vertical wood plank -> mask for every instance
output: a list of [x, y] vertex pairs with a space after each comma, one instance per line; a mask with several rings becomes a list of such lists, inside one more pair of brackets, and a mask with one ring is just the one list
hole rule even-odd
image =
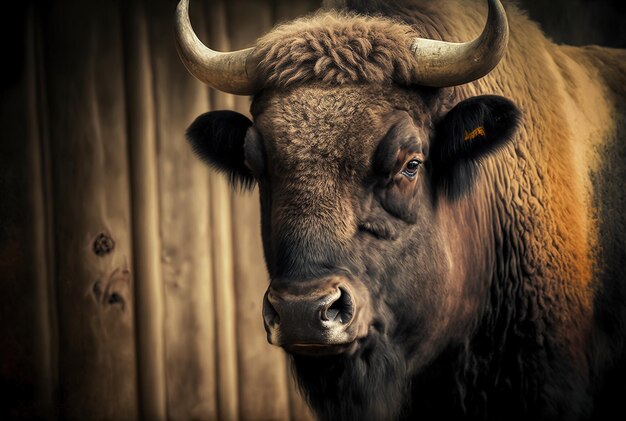
[[29, 142], [32, 159], [32, 200], [35, 255], [33, 259], [33, 266], [36, 273], [37, 321], [35, 330], [41, 339], [39, 346], [39, 385], [42, 416], [49, 419], [58, 417], [58, 405], [57, 401], [58, 381], [57, 361], [58, 357], [57, 318], [56, 295], [54, 285], [54, 267], [52, 198], [50, 153], [48, 147], [48, 128], [46, 104], [41, 33], [41, 16], [32, 5], [29, 10], [30, 16], [28, 59], [26, 71], [31, 89], [29, 103], [29, 113], [32, 117], [32, 135]]
[[[210, 181], [210, 206], [214, 268], [213, 277], [215, 292], [215, 311], [219, 316], [216, 320], [216, 342], [219, 419], [228, 421], [240, 419], [238, 387], [238, 381], [236, 321], [236, 302], [233, 267], [232, 220], [231, 218], [230, 187], [224, 177], [215, 171], [211, 171]], [[228, 38], [225, 0], [210, 1], [205, 16], [209, 26], [208, 43], [212, 48], [222, 51], [229, 51], [231, 46]], [[211, 89], [212, 110], [234, 108], [234, 96]]]
[[211, 217], [212, 233], [211, 238], [214, 248], [213, 258], [214, 262], [215, 310], [219, 316], [216, 321], [216, 329], [217, 333], [216, 342], [218, 385], [218, 404], [220, 420], [235, 420], [240, 419], [238, 385], [237, 349], [239, 345], [236, 338], [235, 301], [233, 266], [232, 239], [231, 228], [232, 224], [231, 209], [229, 201], [230, 187], [222, 175], [213, 172], [210, 180], [211, 196]]
[[152, 74], [146, 22], [142, 2], [133, 0], [124, 7], [124, 31], [126, 90], [130, 163], [134, 269], [135, 277], [135, 332], [137, 352], [139, 399], [141, 419], [162, 420], [166, 419], [166, 399], [163, 312], [164, 303], [160, 257], [160, 242], [158, 212], [158, 190], [154, 99]]
[[131, 267], [129, 188], [119, 8], [118, 2], [70, 1], [52, 3], [44, 20], [42, 37], [45, 60], [52, 188], [54, 199], [53, 203], [56, 286], [58, 320], [60, 417], [67, 419], [137, 419], [137, 402], [135, 352], [133, 332], [133, 300]]
[[[165, 357], [168, 418], [175, 420], [202, 419], [217, 419], [216, 395], [215, 320], [212, 278], [212, 254], [208, 170], [193, 154], [185, 136], [186, 127], [200, 114], [208, 110], [207, 88], [188, 74], [178, 57], [173, 38], [173, 19], [176, 2], [146, 2], [144, 8], [148, 14], [154, 90], [158, 160], [159, 200], [162, 269], [165, 310]], [[201, 2], [193, 2], [192, 19], [198, 32], [203, 33], [202, 19], [196, 19], [202, 12]]]
[[39, 97], [36, 71], [35, 20], [33, 5], [10, 5], [5, 12], [13, 19], [0, 32], [4, 37], [11, 37], [13, 45], [6, 50], [4, 60], [15, 68], [7, 72], [1, 85], [0, 114], [0, 189], [2, 196], [0, 203], [0, 330], [2, 334], [0, 340], [0, 388], [3, 392], [0, 398], [0, 418], [24, 419], [54, 416], [54, 336], [53, 321], [50, 316], [50, 291], [49, 264], [46, 245], [47, 234], [44, 177], [43, 179], [38, 105]]

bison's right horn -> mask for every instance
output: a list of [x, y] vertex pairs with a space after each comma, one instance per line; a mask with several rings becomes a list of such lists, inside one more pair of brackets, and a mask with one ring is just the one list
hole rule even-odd
[[198, 38], [192, 28], [188, 11], [189, 0], [181, 0], [176, 10], [175, 34], [178, 53], [185, 66], [191, 74], [201, 81], [218, 90], [239, 95], [252, 95], [258, 91], [255, 75], [255, 65], [251, 59], [252, 48], [231, 52], [223, 53], [212, 50], [205, 46]]
[[417, 70], [414, 76], [413, 83], [425, 86], [438, 87], [456, 86], [476, 80], [486, 75], [499, 63], [505, 52], [508, 41], [509, 30], [506, 14], [502, 5], [499, 0], [488, 0], [489, 9], [486, 26], [480, 36], [473, 41], [462, 43], [455, 43], [419, 38], [414, 41], [411, 48], [417, 60]]

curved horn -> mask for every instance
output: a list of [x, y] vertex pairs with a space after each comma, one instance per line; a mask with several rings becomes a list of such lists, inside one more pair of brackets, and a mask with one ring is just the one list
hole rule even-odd
[[480, 36], [472, 41], [464, 43], [453, 43], [421, 38], [417, 38], [410, 47], [418, 63], [413, 82], [420, 85], [434, 87], [443, 87], [459, 85], [473, 81], [486, 75], [499, 63], [505, 52], [509, 37], [507, 17], [503, 7], [499, 0], [488, 0], [489, 10], [486, 24]]
[[189, 0], [180, 0], [176, 10], [175, 35], [177, 48], [180, 58], [189, 72], [199, 80], [218, 90], [239, 95], [251, 95], [258, 91], [254, 75], [255, 64], [250, 60], [252, 48], [231, 52], [223, 53], [212, 50], [205, 46], [198, 38], [192, 28], [188, 11]]

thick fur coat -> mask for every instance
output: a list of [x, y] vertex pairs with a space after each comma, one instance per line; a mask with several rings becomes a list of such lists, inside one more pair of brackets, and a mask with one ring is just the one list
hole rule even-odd
[[[412, 419], [588, 419], [604, 416], [624, 406], [620, 400], [625, 394], [626, 282], [622, 269], [626, 263], [626, 194], [623, 181], [626, 175], [626, 51], [595, 47], [578, 48], [553, 44], [514, 4], [505, 4], [510, 26], [508, 52], [495, 70], [480, 80], [453, 88], [429, 89], [408, 85], [416, 62], [408, 49], [414, 36], [456, 42], [471, 40], [481, 32], [486, 16], [486, 1], [417, 0], [400, 2], [338, 2], [338, 10], [326, 10], [278, 27], [257, 41], [255, 51], [264, 88], [253, 100], [252, 112], [275, 173], [272, 187], [261, 185], [262, 207], [283, 199], [283, 211], [264, 215], [264, 238], [270, 274], [278, 274], [277, 261], [287, 259], [302, 265], [308, 257], [288, 255], [274, 260], [272, 239], [281, 220], [298, 217], [302, 221], [300, 241], [309, 252], [323, 254], [311, 240], [314, 232], [332, 232], [338, 244], [349, 244], [363, 206], [345, 202], [351, 193], [340, 181], [356, 178], [343, 164], [367, 160], [375, 146], [370, 133], [387, 121], [377, 113], [387, 102], [407, 112], [424, 135], [422, 150], [437, 151], [436, 127], [456, 104], [474, 96], [496, 94], [514, 101], [523, 116], [513, 140], [472, 167], [472, 187], [460, 185], [453, 195], [435, 198], [431, 218], [450, 218], [445, 236], [456, 240], [450, 249], [434, 249], [434, 273], [455, 274], [464, 279], [463, 290], [431, 288], [446, 303], [433, 326], [396, 316], [393, 324], [373, 329], [362, 352], [354, 358], [318, 358], [293, 355], [294, 367], [303, 391], [319, 416], [325, 419], [351, 419], [397, 417]], [[378, 321], [404, 306], [410, 313], [411, 286], [398, 286], [396, 294], [404, 292], [404, 301], [385, 298], [385, 283], [369, 290], [373, 300], [380, 300]], [[398, 255], [385, 263], [370, 263], [368, 274], [393, 266], [420, 274]], [[365, 228], [389, 239], [397, 225], [381, 223], [382, 228]], [[451, 332], [422, 349], [432, 330]], [[354, 117], [365, 108], [363, 119], [374, 127], [355, 127]], [[398, 214], [407, 221], [427, 224], [426, 216]], [[309, 182], [337, 172], [329, 185]], [[413, 348], [416, 355], [429, 355], [419, 362], [407, 357]], [[377, 246], [376, 254], [385, 255], [387, 245]], [[438, 231], [426, 231], [429, 238], [437, 238]], [[327, 109], [330, 121], [327, 126], [322, 118]], [[436, 186], [424, 187], [436, 197]]]

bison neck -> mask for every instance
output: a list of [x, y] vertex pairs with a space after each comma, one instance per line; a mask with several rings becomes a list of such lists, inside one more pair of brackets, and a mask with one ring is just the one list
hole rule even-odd
[[385, 420], [402, 419], [408, 414], [410, 375], [403, 353], [399, 349], [395, 349], [386, 341], [380, 341], [375, 338], [368, 338], [372, 342], [377, 342], [375, 347], [368, 348], [357, 356], [342, 357], [312, 358], [300, 356], [293, 356], [292, 361], [301, 390], [320, 420]]
[[412, 397], [414, 416], [444, 418], [447, 413], [451, 419], [509, 419], [513, 413], [521, 419], [539, 418], [543, 419], [576, 418], [590, 412], [588, 351], [590, 326], [582, 320], [590, 320], [590, 303], [585, 300], [581, 280], [590, 277], [585, 271], [577, 273], [576, 252], [567, 248], [557, 221], [537, 199], [537, 191], [546, 186], [530, 185], [532, 181], [509, 176], [528, 170], [533, 163], [520, 162], [520, 157], [509, 151], [505, 160], [485, 162], [480, 179], [481, 183], [468, 202], [459, 201], [448, 212], [456, 213], [457, 229], [464, 235], [463, 250], [457, 251], [465, 265], [466, 275], [463, 282], [469, 292], [461, 298], [477, 303], [465, 316], [473, 323], [462, 325], [466, 333], [458, 336], [436, 360], [412, 379]]

